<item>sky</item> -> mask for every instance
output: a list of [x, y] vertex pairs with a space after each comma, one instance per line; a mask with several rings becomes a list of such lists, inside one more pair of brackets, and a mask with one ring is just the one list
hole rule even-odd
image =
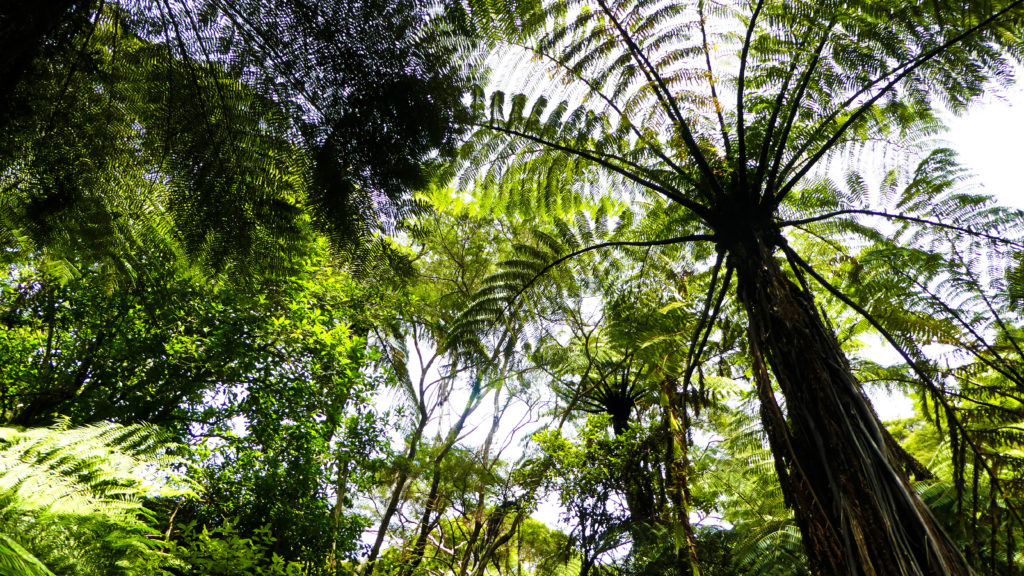
[[1021, 175], [1024, 165], [1024, 80], [1020, 80], [1016, 85], [999, 95], [988, 96], [981, 102], [973, 107], [966, 116], [948, 118], [950, 130], [945, 139], [949, 141], [949, 145], [959, 153], [961, 162], [975, 174], [984, 191], [997, 197], [1002, 204], [1024, 209], [1024, 186]]

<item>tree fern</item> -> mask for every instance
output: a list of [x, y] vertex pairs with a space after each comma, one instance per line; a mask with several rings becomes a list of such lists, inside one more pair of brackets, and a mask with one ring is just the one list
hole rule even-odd
[[52, 572], [41, 562], [14, 540], [6, 535], [0, 534], [0, 574], [7, 576], [54, 576]]
[[[525, 70], [497, 74], [490, 96], [479, 91], [474, 108], [479, 129], [466, 147], [461, 182], [487, 190], [540, 189], [569, 200], [585, 195], [609, 196], [627, 205], [638, 228], [669, 227], [647, 246], [706, 245], [692, 265], [711, 276], [689, 351], [699, 359], [699, 344], [722, 319], [726, 294], [733, 294], [745, 315], [752, 374], [781, 486], [794, 510], [812, 571], [824, 574], [869, 572], [885, 565], [890, 572], [965, 574], [971, 570], [896, 468], [903, 465], [865, 399], [820, 302], [837, 302], [841, 316], [858, 315], [900, 353], [919, 384], [940, 405], [958, 454], [986, 458], [949, 401], [950, 393], [923, 345], [941, 340], [1007, 370], [994, 353], [993, 338], [1013, 318], [1004, 307], [1000, 283], [1021, 241], [1022, 217], [969, 192], [952, 156], [929, 141], [938, 132], [937, 107], [962, 110], [989, 85], [1008, 82], [1016, 58], [1022, 2], [906, 5], [853, 2], [746, 2], [727, 4], [596, 0], [547, 3], [543, 19], [510, 39], [496, 58], [531, 59]], [[549, 272], [573, 257], [588, 258], [623, 245], [608, 236], [558, 251], [542, 266], [515, 261], [518, 276], [506, 275], [494, 285], [507, 299], [521, 292], [506, 283]], [[898, 247], [911, 266], [919, 261], [930, 278], [906, 278], [908, 268], [882, 255]], [[856, 166], [868, 157], [886, 173], [878, 187]], [[832, 165], [851, 164], [844, 179], [834, 179]], [[550, 180], [554, 167], [568, 167], [565, 181]], [[558, 204], [546, 199], [530, 206], [535, 212]], [[910, 297], [910, 307], [900, 312], [892, 301]]]
[[139, 425], [125, 427], [109, 423], [72, 429], [63, 424], [50, 429], [3, 429], [0, 450], [0, 516], [3, 522], [4, 549], [3, 562], [9, 565], [46, 566], [61, 573], [106, 573], [116, 563], [125, 574], [161, 563], [161, 536], [153, 524], [154, 518], [144, 505], [143, 499], [186, 495], [189, 490], [183, 478], [170, 467], [176, 461], [162, 452], [166, 449], [153, 427]]
[[[289, 243], [313, 227], [331, 237], [356, 268], [371, 270], [402, 262], [398, 252], [375, 235], [392, 231], [402, 216], [415, 210], [411, 192], [427, 184], [437, 154], [448, 155], [465, 122], [461, 96], [474, 69], [466, 27], [423, 2], [326, 4], [297, 0], [281, 3], [204, 1], [200, 2], [61, 2], [34, 16], [24, 30], [11, 24], [11, 31], [30, 35], [29, 46], [4, 45], [20, 57], [10, 78], [18, 83], [2, 95], [19, 113], [0, 117], [0, 236], [6, 245], [46, 251], [75, 265], [97, 262], [129, 270], [138, 249], [154, 242], [169, 243], [213, 267], [248, 272], [282, 265], [294, 247]], [[33, 60], [43, 46], [46, 57]]]

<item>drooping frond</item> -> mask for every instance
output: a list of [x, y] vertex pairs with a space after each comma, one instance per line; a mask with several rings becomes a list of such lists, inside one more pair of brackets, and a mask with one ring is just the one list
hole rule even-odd
[[49, 570], [46, 566], [17, 542], [4, 534], [0, 533], [0, 574], [7, 576], [54, 576], [53, 572]]
[[[37, 61], [13, 94], [21, 114], [4, 120], [0, 145], [1, 213], [4, 244], [53, 252], [59, 259], [73, 252], [85, 263], [102, 262], [128, 268], [134, 252], [157, 241], [182, 246], [187, 253], [218, 269], [231, 268], [245, 273], [286, 264], [294, 241], [314, 228], [330, 236], [356, 269], [380, 267], [402, 259], [378, 234], [392, 232], [401, 217], [415, 208], [411, 193], [432, 178], [429, 164], [450, 153], [466, 121], [461, 98], [474, 64], [454, 57], [470, 54], [473, 41], [424, 2], [386, 2], [327, 5], [299, 0], [275, 4], [212, 1], [84, 3], [91, 22], [45, 62]], [[57, 20], [68, 15], [57, 12], [44, 17]]]
[[[674, 254], [680, 252], [706, 255], [707, 247], [702, 245], [713, 238], [705, 234], [690, 234], [663, 238], [665, 228], [679, 223], [673, 219], [637, 222], [627, 210], [613, 219], [602, 205], [595, 213], [593, 221], [580, 213], [571, 222], [555, 217], [550, 225], [532, 229], [529, 241], [515, 244], [513, 256], [501, 261], [499, 270], [488, 277], [476, 300], [464, 311], [456, 325], [462, 330], [486, 330], [496, 319], [517, 316], [517, 308], [528, 292], [544, 288], [545, 298], [582, 298], [599, 292], [601, 286], [629, 271], [618, 260], [601, 257], [602, 251], [619, 250], [634, 254], [630, 267], [643, 268], [646, 250], [667, 250]], [[573, 271], [586, 267], [591, 273], [575, 281]]]
[[[11, 548], [15, 553], [26, 550], [58, 572], [75, 563], [101, 563], [105, 561], [144, 562], [159, 555], [159, 542], [149, 538], [155, 533], [150, 512], [145, 508], [142, 499], [190, 493], [184, 479], [169, 467], [176, 461], [163, 453], [165, 446], [156, 430], [146, 425], [126, 426], [103, 424], [74, 428], [61, 424], [51, 429], [2, 429], [0, 440], [0, 517], [5, 537], [14, 539], [22, 549]], [[103, 530], [110, 536], [96, 543], [87, 536], [94, 530]]]

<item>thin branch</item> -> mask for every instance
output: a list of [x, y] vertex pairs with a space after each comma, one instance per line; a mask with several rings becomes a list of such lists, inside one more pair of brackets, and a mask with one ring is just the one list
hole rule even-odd
[[803, 219], [780, 221], [779, 227], [797, 226], [821, 221], [843, 215], [854, 214], [874, 216], [933, 226], [955, 231], [972, 236], [988, 239], [994, 242], [1006, 244], [1017, 248], [1024, 249], [1024, 244], [968, 228], [902, 214], [895, 214], [884, 211], [877, 211], [861, 209], [845, 209]]

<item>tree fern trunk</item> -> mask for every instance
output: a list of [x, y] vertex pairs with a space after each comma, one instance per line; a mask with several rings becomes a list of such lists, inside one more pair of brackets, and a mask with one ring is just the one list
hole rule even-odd
[[701, 576], [701, 572], [696, 536], [689, 520], [691, 505], [691, 495], [688, 482], [689, 467], [688, 456], [689, 444], [686, 432], [688, 426], [685, 406], [680, 401], [680, 395], [673, 388], [670, 381], [666, 379], [662, 384], [662, 390], [668, 399], [666, 407], [671, 447], [666, 464], [666, 481], [669, 498], [672, 503], [673, 516], [672, 520], [682, 527], [686, 551], [679, 555], [681, 560], [685, 557], [687, 564], [680, 567], [679, 574], [691, 574], [695, 576]]
[[[857, 385], [837, 341], [818, 314], [812, 296], [788, 279], [772, 254], [772, 243], [759, 239], [729, 248], [738, 279], [738, 296], [749, 317], [749, 337], [763, 417], [784, 492], [794, 510], [812, 571], [823, 576], [922, 575], [967, 575], [972, 573], [960, 551], [935, 521], [886, 447], [884, 430]], [[776, 402], [767, 371], [769, 366], [785, 400], [784, 412]]]

